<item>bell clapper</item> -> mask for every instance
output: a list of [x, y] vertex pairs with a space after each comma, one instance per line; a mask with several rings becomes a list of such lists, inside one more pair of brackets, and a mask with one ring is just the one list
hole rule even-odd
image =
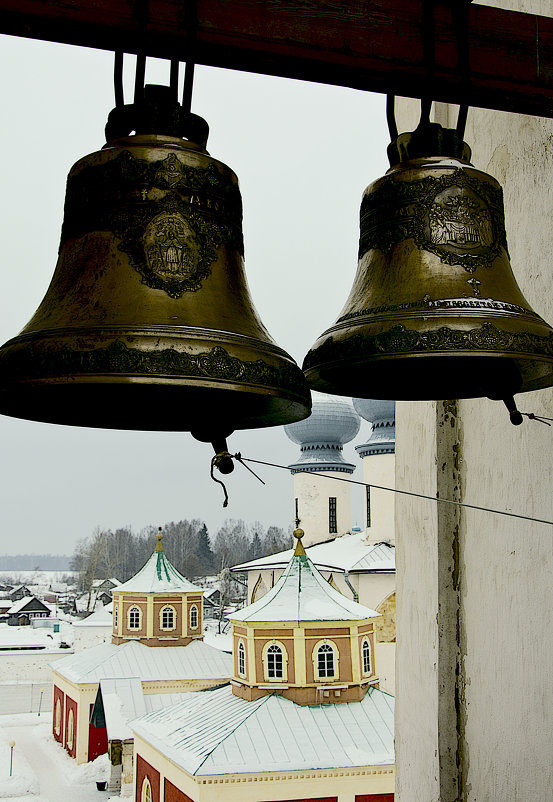
[[516, 404], [513, 396], [509, 396], [502, 399], [508, 410], [511, 423], [518, 426], [523, 423], [523, 418], [522, 413], [520, 413], [516, 406]]
[[193, 430], [191, 432], [192, 436], [197, 440], [201, 442], [211, 443], [216, 455], [212, 459], [212, 468], [215, 467], [223, 474], [229, 474], [233, 472], [234, 466], [232, 455], [229, 453], [226, 438], [233, 433], [232, 429], [225, 428], [221, 431], [217, 431]]

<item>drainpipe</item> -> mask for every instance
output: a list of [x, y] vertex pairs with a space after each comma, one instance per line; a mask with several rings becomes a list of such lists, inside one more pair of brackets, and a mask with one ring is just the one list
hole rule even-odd
[[358, 594], [352, 585], [349, 580], [349, 572], [345, 570], [344, 577], [345, 581], [347, 585], [351, 591], [353, 596], [353, 600], [358, 603], [359, 601], [359, 596]]

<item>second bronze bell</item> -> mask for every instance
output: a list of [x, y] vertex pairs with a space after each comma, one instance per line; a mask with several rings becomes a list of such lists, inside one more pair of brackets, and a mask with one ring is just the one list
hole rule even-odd
[[553, 385], [553, 330], [533, 311], [515, 281], [508, 257], [501, 188], [495, 179], [470, 165], [470, 150], [456, 132], [431, 123], [413, 133], [402, 134], [389, 148], [391, 170], [367, 189], [361, 204], [359, 264], [351, 293], [336, 322], [322, 334], [305, 358], [304, 370], [312, 388], [327, 392], [361, 397], [408, 400], [484, 397], [507, 400], [516, 393]]
[[[214, 432], [226, 436], [234, 429], [277, 425], [299, 420], [310, 414], [310, 395], [305, 379], [293, 359], [271, 340], [252, 303], [244, 274], [241, 199], [237, 178], [230, 168], [210, 156], [205, 149], [207, 123], [192, 114], [183, 120], [166, 87], [146, 87], [144, 103], [132, 111], [136, 118], [130, 123], [117, 114], [108, 122], [106, 147], [78, 161], [69, 174], [58, 264], [47, 294], [25, 329], [0, 349], [0, 413], [39, 421], [84, 426], [127, 429], [191, 431], [210, 441]], [[128, 136], [124, 126], [137, 132]]]

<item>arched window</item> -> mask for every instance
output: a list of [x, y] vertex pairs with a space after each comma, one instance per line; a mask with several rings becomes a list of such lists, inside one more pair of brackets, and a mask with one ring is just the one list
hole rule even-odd
[[136, 606], [132, 606], [129, 610], [128, 615], [128, 628], [131, 630], [136, 630], [141, 628], [141, 612], [140, 608]]
[[371, 654], [370, 643], [368, 639], [364, 639], [362, 646], [362, 656], [363, 670], [363, 674], [368, 675], [372, 673], [371, 660]]
[[255, 584], [253, 589], [250, 603], [257, 601], [267, 593], [267, 587], [260, 573], [259, 576]]
[[55, 713], [55, 722], [54, 727], [56, 736], [59, 736], [61, 731], [61, 703], [59, 697], [56, 702]]
[[267, 648], [266, 657], [267, 677], [271, 679], [282, 679], [284, 676], [284, 668], [283, 651], [281, 647], [276, 644], [273, 644]]
[[244, 645], [242, 641], [240, 641], [238, 647], [238, 672], [240, 676], [245, 676], [245, 649]]
[[117, 629], [118, 623], [118, 606], [114, 604], [113, 615], [113, 625], [114, 629]]
[[167, 629], [171, 630], [175, 628], [175, 610], [171, 605], [167, 605], [162, 608], [161, 613], [161, 628], [166, 630]]
[[198, 625], [198, 608], [196, 605], [192, 605], [190, 609], [190, 629], [197, 629]]
[[151, 785], [149, 779], [145, 777], [142, 784], [141, 795], [141, 802], [152, 802], [152, 792]]
[[335, 668], [334, 649], [330, 644], [324, 643], [317, 649], [317, 671], [319, 678], [333, 678], [335, 675]]
[[67, 737], [66, 742], [67, 748], [71, 751], [73, 750], [74, 736], [74, 713], [72, 708], [71, 708], [68, 715], [67, 732]]

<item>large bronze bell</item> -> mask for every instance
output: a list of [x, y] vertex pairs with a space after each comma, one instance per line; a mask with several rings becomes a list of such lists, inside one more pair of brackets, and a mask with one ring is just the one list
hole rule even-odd
[[126, 429], [191, 431], [201, 439], [212, 440], [238, 429], [279, 425], [299, 420], [310, 414], [310, 394], [305, 378], [291, 357], [275, 345], [259, 318], [250, 298], [243, 267], [242, 208], [237, 178], [230, 168], [206, 153], [207, 123], [195, 115], [184, 115], [166, 87], [147, 87], [141, 104], [113, 110], [106, 129], [107, 146], [77, 162], [69, 174], [58, 263], [50, 287], [34, 316], [17, 337], [7, 342], [0, 350], [0, 413], [17, 417], [60, 424]]
[[516, 283], [508, 258], [501, 187], [493, 178], [470, 165], [470, 150], [455, 131], [431, 123], [412, 133], [402, 134], [389, 147], [391, 170], [366, 190], [361, 204], [359, 262], [353, 288], [337, 322], [320, 336], [305, 358], [304, 371], [313, 389], [356, 397], [413, 400], [482, 397], [507, 400], [513, 409], [513, 394], [553, 385], [553, 331], [530, 307]]

